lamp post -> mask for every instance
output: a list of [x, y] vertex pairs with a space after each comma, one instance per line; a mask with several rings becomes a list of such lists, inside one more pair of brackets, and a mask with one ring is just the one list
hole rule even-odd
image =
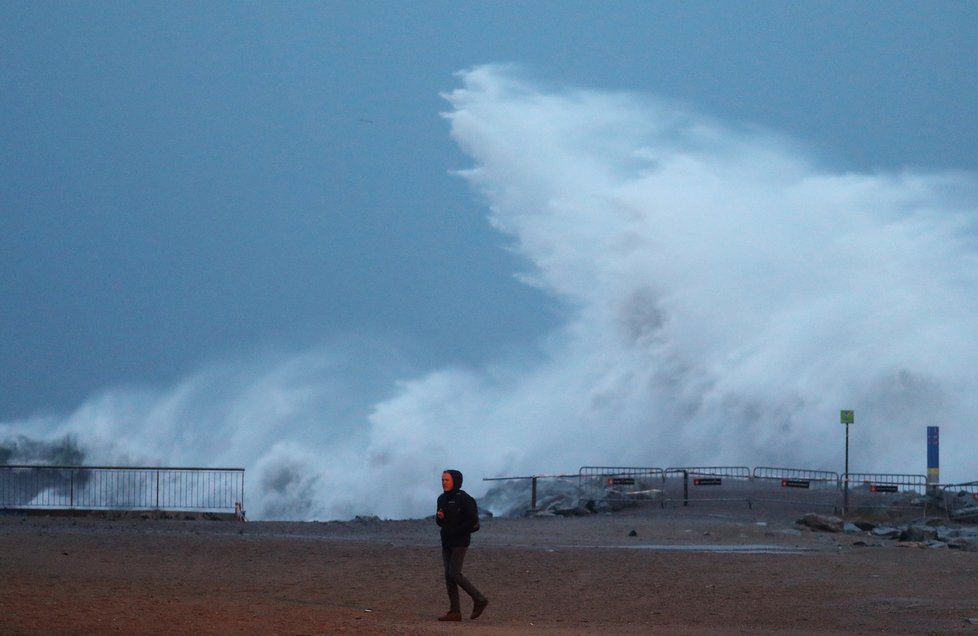
[[842, 512], [846, 516], [848, 509], [848, 494], [849, 472], [849, 426], [854, 423], [854, 410], [840, 410], [840, 422], [845, 425], [845, 458], [844, 481], [843, 505]]

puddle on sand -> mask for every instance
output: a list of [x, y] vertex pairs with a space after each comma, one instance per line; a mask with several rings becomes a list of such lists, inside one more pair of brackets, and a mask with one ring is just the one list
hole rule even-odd
[[[789, 546], [769, 544], [737, 544], [733, 545], [699, 544], [678, 545], [674, 544], [643, 544], [641, 545], [613, 546], [618, 548], [631, 549], [641, 549], [665, 551], [680, 551], [753, 554], [790, 554], [816, 551], [815, 549], [796, 546]], [[611, 548], [612, 546], [604, 546]]]

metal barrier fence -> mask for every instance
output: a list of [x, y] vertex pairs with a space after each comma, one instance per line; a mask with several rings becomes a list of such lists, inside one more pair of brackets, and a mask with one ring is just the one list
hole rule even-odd
[[[751, 507], [769, 504], [808, 510], [812, 508], [840, 512], [847, 506], [851, 509], [868, 509], [884, 506], [891, 508], [926, 509], [926, 477], [922, 475], [855, 473], [844, 476], [831, 471], [778, 467], [749, 467], [734, 466], [648, 468], [606, 467], [581, 467], [580, 472], [580, 498], [582, 503], [597, 501], [656, 501], [663, 507], [670, 504], [688, 506], [692, 504], [733, 502]], [[844, 501], [843, 490], [845, 476], [849, 479], [849, 501]], [[969, 490], [976, 505], [978, 495]], [[978, 491], [978, 482], [972, 485]]]
[[941, 489], [940, 495], [945, 509], [949, 518], [954, 519], [978, 519], [978, 481], [965, 483], [944, 485]]
[[909, 509], [926, 508], [926, 501], [925, 497], [927, 486], [926, 476], [909, 474], [861, 473], [842, 474], [845, 501], [843, 509], [847, 511], [867, 511], [884, 508], [893, 509]]
[[750, 479], [750, 468], [736, 466], [734, 467], [670, 467], [665, 470], [663, 478], [667, 501], [681, 501], [683, 506], [687, 506], [694, 502], [743, 502], [749, 504], [750, 491], [748, 487]]
[[654, 501], [664, 502], [663, 477], [663, 469], [653, 467], [606, 467], [587, 466], [579, 468], [578, 479], [580, 500], [585, 503], [598, 501], [617, 502]]
[[905, 493], [924, 494], [927, 485], [926, 476], [922, 475], [906, 474], [853, 473], [843, 474], [843, 478], [848, 477], [850, 491], [861, 488], [874, 493], [892, 493], [896, 492]]
[[[666, 469], [646, 467], [583, 466], [577, 474], [577, 505], [594, 510], [610, 510], [646, 503], [654, 503], [661, 507], [702, 503], [713, 505], [732, 502], [751, 508], [768, 504], [808, 511], [821, 508], [835, 512], [893, 510], [918, 511], [926, 515], [929, 507], [937, 506], [946, 511], [949, 517], [964, 516], [978, 518], [978, 481], [946, 486], [927, 484], [926, 476], [909, 474], [863, 473], [840, 474], [831, 471], [776, 467], [671, 467]], [[566, 478], [572, 475], [484, 478], [485, 481], [532, 480], [530, 511], [538, 511], [537, 479], [545, 478], [553, 482]], [[567, 502], [567, 494], [565, 490], [559, 498], [561, 504]]]
[[131, 510], [233, 512], [244, 508], [244, 468], [182, 468], [3, 465], [0, 469], [0, 509]]
[[755, 467], [752, 472], [754, 487], [749, 504], [752, 507], [769, 503], [787, 506], [826, 508], [836, 511], [841, 509], [841, 493], [838, 473], [828, 471], [773, 467]]
[[[569, 486], [572, 490], [577, 487], [570, 480], [579, 477], [574, 474], [554, 474], [552, 475], [540, 475], [512, 476], [488, 478], [483, 478], [483, 481], [526, 481], [530, 482], [530, 500], [529, 511], [534, 513], [538, 508], [538, 483], [540, 479], [544, 480], [551, 486], [558, 484]], [[564, 496], [558, 496], [557, 500], [563, 500]], [[552, 488], [547, 489], [552, 491]]]

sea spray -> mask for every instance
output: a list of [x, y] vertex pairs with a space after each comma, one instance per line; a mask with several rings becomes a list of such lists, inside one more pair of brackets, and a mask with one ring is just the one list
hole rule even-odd
[[0, 439], [76, 439], [89, 462], [245, 466], [251, 519], [347, 519], [360, 514], [399, 518], [430, 515], [444, 467], [461, 467], [470, 493], [485, 493], [480, 477], [574, 472], [581, 465], [770, 465], [842, 471], [843, 437], [839, 409], [856, 410], [850, 459], [855, 471], [923, 474], [926, 460], [923, 431], [928, 424], [942, 426], [942, 479], [976, 479], [975, 430], [978, 291], [975, 174], [913, 172], [857, 174], [828, 166], [800, 144], [757, 127], [718, 121], [685, 106], [644, 95], [540, 86], [507, 67], [483, 66], [459, 74], [459, 87], [447, 94], [449, 132], [473, 162], [459, 172], [486, 205], [489, 221], [528, 264], [517, 276], [552, 299], [565, 321], [532, 350], [488, 360], [481, 366], [417, 370], [393, 344], [353, 339], [298, 353], [254, 356], [201, 370], [171, 388], [110, 388], [67, 416], [0, 424]]

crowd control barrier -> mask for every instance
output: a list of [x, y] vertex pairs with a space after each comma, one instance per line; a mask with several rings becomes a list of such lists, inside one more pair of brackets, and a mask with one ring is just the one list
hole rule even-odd
[[0, 509], [103, 510], [151, 510], [164, 511], [233, 512], [244, 509], [244, 470], [238, 468], [99, 467], [20, 465], [0, 465]]
[[663, 469], [653, 467], [608, 467], [586, 466], [579, 469], [578, 479], [580, 499], [583, 505], [591, 505], [599, 501], [607, 502], [612, 507], [628, 503], [654, 502], [664, 506], [665, 496], [663, 488]]
[[674, 504], [680, 501], [682, 506], [705, 502], [735, 502], [740, 504], [749, 505], [750, 491], [750, 468], [735, 466], [733, 467], [671, 467], [664, 470], [664, 485], [667, 501]]
[[846, 502], [843, 509], [848, 512], [868, 512], [881, 509], [922, 509], [926, 512], [927, 500], [926, 496], [927, 484], [926, 476], [909, 474], [861, 473], [842, 474], [843, 495]]
[[978, 522], [978, 481], [956, 484], [951, 484], [941, 487], [940, 494], [943, 507], [950, 519], [971, 522]]
[[[887, 511], [927, 515], [929, 509], [939, 508], [953, 518], [957, 516], [978, 519], [978, 482], [950, 485], [928, 484], [925, 475], [874, 473], [838, 473], [830, 471], [783, 467], [701, 466], [675, 467], [582, 466], [577, 475], [577, 506], [596, 512], [612, 511], [637, 505], [654, 504], [660, 507], [700, 505], [714, 509], [730, 504], [749, 507], [775, 507], [779, 510], [840, 514]], [[567, 504], [567, 475], [485, 478], [484, 481], [525, 480], [532, 482], [530, 511], [548, 508], [538, 503], [537, 481], [542, 477], [548, 479], [541, 486], [561, 485], [561, 492], [548, 498], [559, 504]], [[574, 508], [561, 505], [564, 512]]]
[[794, 508], [835, 513], [841, 510], [841, 493], [838, 473], [827, 471], [772, 467], [755, 467], [752, 472], [754, 486], [750, 503], [751, 507], [763, 507], [770, 504], [783, 508]]

